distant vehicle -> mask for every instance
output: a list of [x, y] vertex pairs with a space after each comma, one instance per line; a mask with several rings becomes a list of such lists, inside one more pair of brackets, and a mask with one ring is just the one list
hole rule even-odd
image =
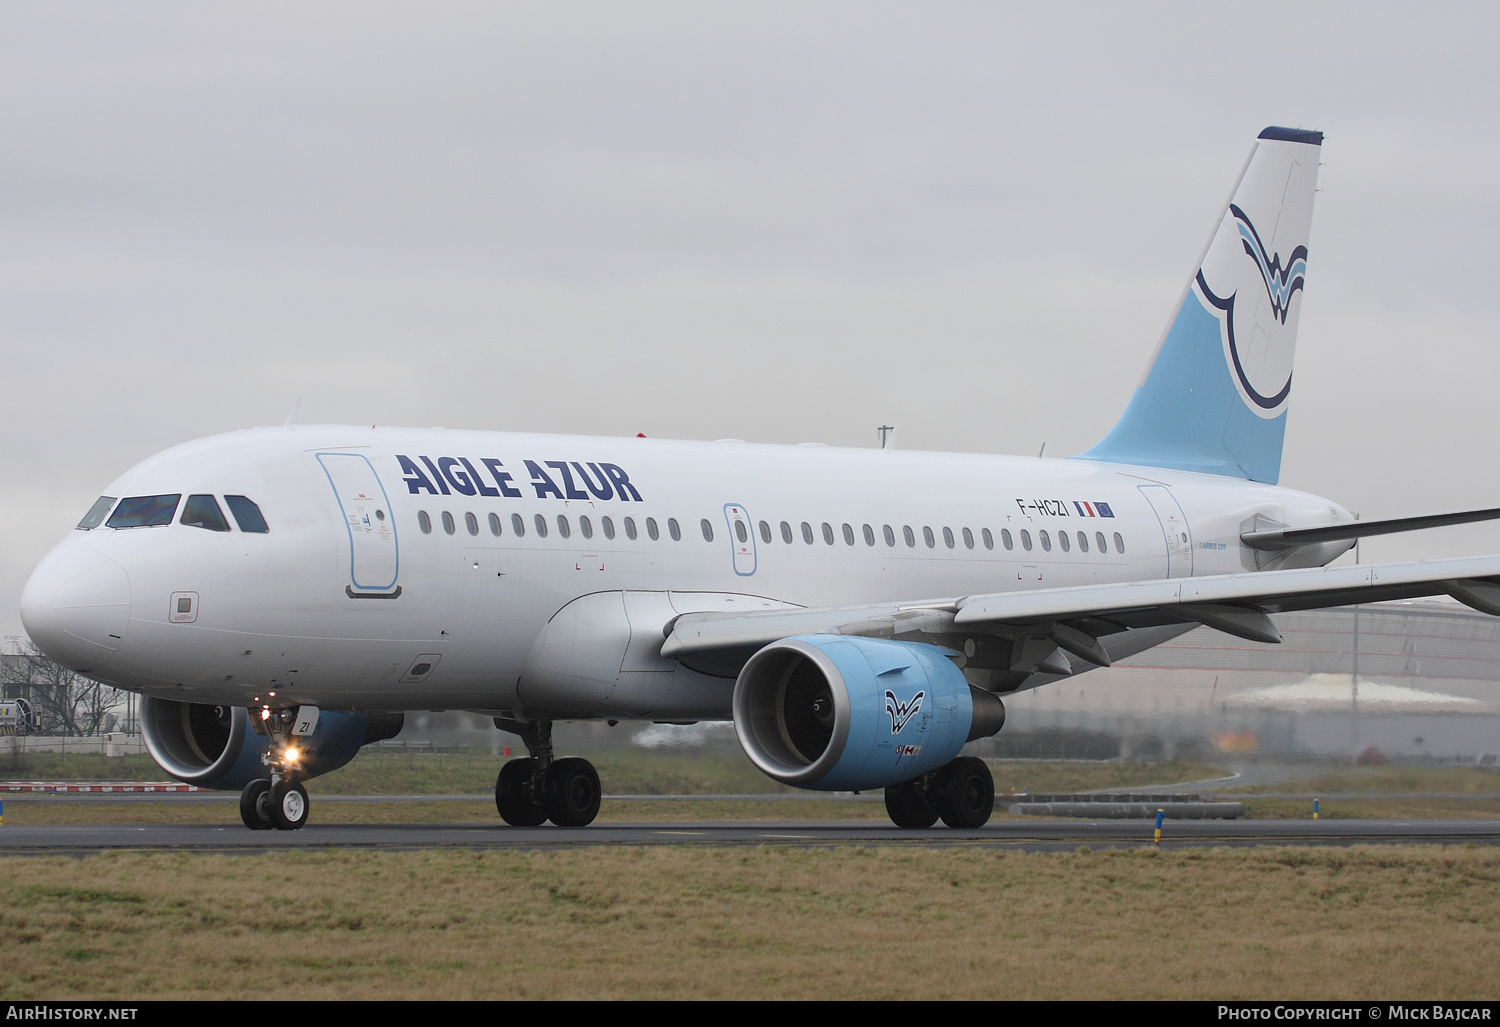
[[0, 700], [0, 736], [32, 735], [38, 728], [38, 721], [29, 703], [22, 698]]
[[[1105, 666], [1204, 624], [1255, 642], [1279, 642], [1272, 612], [1446, 593], [1486, 613], [1500, 613], [1500, 557], [1327, 568], [1361, 536], [1493, 518], [1497, 510], [1359, 523], [1338, 503], [1278, 486], [1322, 133], [1271, 127], [1260, 134], [1144, 376], [1115, 427], [1088, 453], [1064, 459], [430, 430], [294, 426], [199, 439], [150, 458], [116, 480], [28, 580], [20, 612], [32, 639], [57, 662], [143, 696], [140, 716], [150, 752], [171, 775], [202, 786], [239, 789], [247, 827], [301, 828], [309, 807], [301, 781], [344, 765], [363, 745], [395, 735], [407, 710], [471, 709], [523, 738], [531, 755], [505, 763], [495, 787], [498, 814], [511, 825], [588, 825], [601, 802], [598, 775], [585, 759], [555, 757], [550, 734], [554, 720], [633, 719], [672, 723], [732, 719], [743, 750], [772, 779], [809, 789], [883, 789], [891, 819], [901, 827], [979, 827], [991, 816], [994, 784], [983, 761], [957, 756], [964, 743], [1002, 729], [1005, 696]], [[1100, 243], [1132, 258], [1100, 211]], [[495, 382], [496, 400], [542, 382]]]

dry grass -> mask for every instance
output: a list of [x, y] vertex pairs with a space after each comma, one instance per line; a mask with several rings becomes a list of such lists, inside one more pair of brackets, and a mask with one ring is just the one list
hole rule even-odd
[[296, 980], [299, 998], [1255, 998], [1482, 998], [1494, 995], [1494, 954], [1500, 938], [1500, 852], [1492, 848], [1382, 848], [1129, 851], [1027, 854], [981, 850], [621, 848], [547, 852], [275, 853], [246, 857], [170, 853], [6, 860], [6, 901], [0, 908], [0, 998], [257, 998], [283, 994], [266, 982]]

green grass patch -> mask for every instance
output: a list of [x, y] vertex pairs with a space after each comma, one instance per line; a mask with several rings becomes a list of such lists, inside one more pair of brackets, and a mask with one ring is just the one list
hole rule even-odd
[[160, 781], [168, 779], [168, 775], [146, 754], [110, 757], [100, 753], [68, 753], [42, 752], [12, 753], [0, 738], [0, 780], [13, 781], [39, 780], [44, 781]]
[[1219, 768], [1181, 760], [1153, 763], [1008, 760], [986, 759], [992, 771], [997, 792], [1020, 791], [1035, 793], [1070, 793], [1103, 790], [1128, 790], [1223, 778], [1227, 772]]
[[1378, 767], [1354, 767], [1332, 768], [1327, 772], [1308, 779], [1267, 783], [1233, 790], [1237, 793], [1320, 793], [1331, 794], [1364, 792], [1387, 797], [1407, 793], [1457, 794], [1500, 797], [1500, 774], [1492, 770], [1456, 767], [1434, 768], [1387, 765]]

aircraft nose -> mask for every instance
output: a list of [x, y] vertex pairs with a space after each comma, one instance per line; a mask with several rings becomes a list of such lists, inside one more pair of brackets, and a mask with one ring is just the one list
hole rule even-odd
[[84, 549], [59, 549], [48, 555], [33, 572], [22, 593], [20, 615], [29, 637], [51, 658], [74, 669], [90, 669], [107, 663], [124, 639], [130, 612], [130, 582], [124, 567], [100, 553]]

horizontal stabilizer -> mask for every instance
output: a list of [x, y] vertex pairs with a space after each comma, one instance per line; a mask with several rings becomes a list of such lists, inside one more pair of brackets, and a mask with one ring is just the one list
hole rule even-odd
[[1353, 539], [1469, 523], [1500, 518], [1500, 508], [1370, 521], [1357, 521], [1309, 528], [1260, 530], [1242, 533], [1240, 537], [1243, 543], [1251, 548], [1266, 551], [1280, 551], [1323, 542]]

